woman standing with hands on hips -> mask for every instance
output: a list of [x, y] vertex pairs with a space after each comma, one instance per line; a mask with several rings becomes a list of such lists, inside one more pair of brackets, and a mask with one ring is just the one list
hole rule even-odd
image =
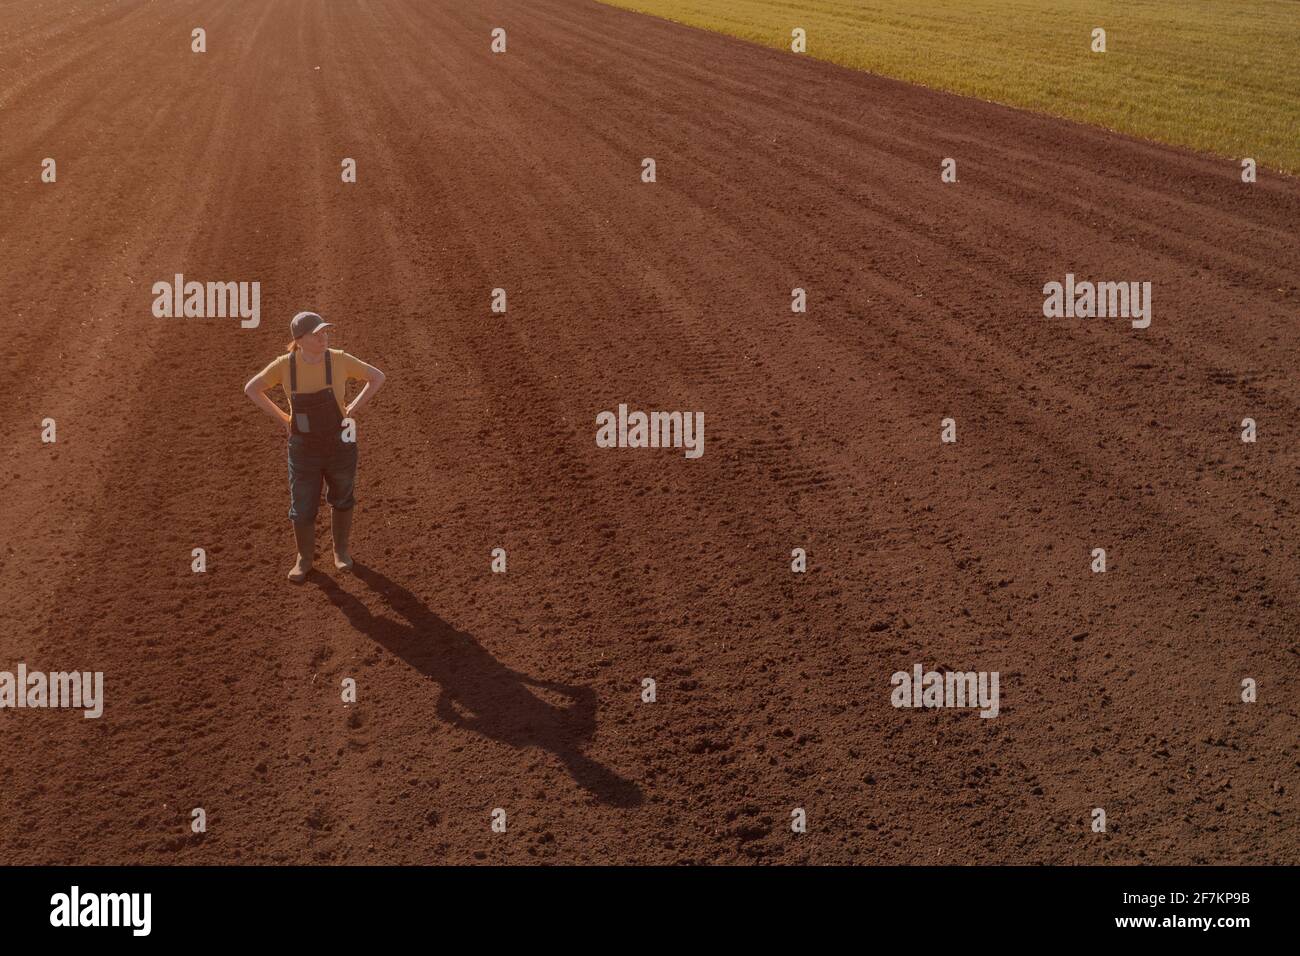
[[[311, 570], [314, 558], [315, 526], [323, 482], [328, 488], [327, 498], [332, 510], [332, 531], [335, 567], [342, 572], [352, 569], [349, 542], [353, 514], [357, 453], [354, 431], [345, 441], [344, 418], [352, 418], [383, 387], [385, 373], [341, 350], [328, 348], [328, 329], [334, 327], [314, 312], [301, 312], [290, 321], [291, 339], [287, 353], [277, 358], [246, 384], [244, 391], [252, 401], [283, 424], [288, 436], [289, 516], [294, 526], [298, 558], [288, 577], [294, 584], [303, 582]], [[287, 415], [266, 393], [278, 383], [289, 397], [290, 411]], [[365, 380], [366, 384], [350, 405], [345, 404], [347, 379]]]

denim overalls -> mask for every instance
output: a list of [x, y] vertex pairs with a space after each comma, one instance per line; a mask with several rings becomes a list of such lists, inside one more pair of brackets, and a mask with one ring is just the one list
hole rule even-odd
[[309, 394], [297, 391], [296, 354], [291, 353], [289, 359], [291, 432], [288, 444], [288, 471], [291, 495], [290, 518], [293, 522], [313, 522], [317, 516], [323, 481], [328, 487], [327, 503], [336, 510], [348, 510], [355, 506], [354, 490], [357, 461], [357, 443], [342, 441], [342, 417], [332, 386], [331, 352], [325, 351], [325, 388]]

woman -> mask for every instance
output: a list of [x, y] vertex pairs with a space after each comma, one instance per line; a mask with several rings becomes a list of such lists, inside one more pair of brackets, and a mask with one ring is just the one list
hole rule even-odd
[[[328, 329], [333, 327], [314, 312], [301, 312], [292, 319], [288, 352], [276, 359], [246, 384], [244, 391], [253, 402], [281, 422], [288, 435], [288, 470], [291, 499], [289, 516], [294, 526], [298, 558], [288, 577], [294, 584], [303, 582], [311, 570], [314, 558], [315, 526], [323, 480], [328, 487], [328, 501], [332, 510], [332, 529], [335, 567], [341, 571], [350, 570], [353, 562], [349, 551], [357, 460], [355, 430], [344, 432], [343, 421], [351, 418], [374, 397], [385, 381], [383, 372], [341, 350], [328, 348]], [[290, 411], [287, 415], [267, 395], [268, 390], [279, 384], [289, 398]], [[367, 383], [349, 406], [345, 404], [346, 380], [359, 379]]]

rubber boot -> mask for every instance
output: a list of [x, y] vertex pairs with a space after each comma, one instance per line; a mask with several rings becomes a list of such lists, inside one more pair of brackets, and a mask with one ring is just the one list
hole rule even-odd
[[315, 521], [305, 521], [293, 523], [298, 555], [297, 560], [293, 569], [289, 572], [288, 577], [291, 582], [299, 584], [305, 580], [312, 567], [314, 558], [315, 530]]
[[353, 509], [342, 510], [332, 509], [332, 530], [335, 568], [341, 571], [351, 571], [353, 562], [350, 552], [350, 534], [353, 516]]

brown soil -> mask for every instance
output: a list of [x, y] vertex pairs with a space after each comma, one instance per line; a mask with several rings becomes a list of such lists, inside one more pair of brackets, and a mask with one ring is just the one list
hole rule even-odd
[[[1298, 863], [1300, 368], [1300, 182], [1267, 175], [1245, 186], [1235, 164], [830, 66], [580, 0], [149, 2], [0, 3], [0, 347], [5, 373], [0, 668], [103, 670], [108, 702], [99, 721], [68, 711], [0, 710], [0, 853], [8, 863], [435, 862]], [[389, 385], [362, 415], [355, 577], [324, 572], [293, 588], [283, 434], [240, 393], [244, 381], [283, 348], [289, 317], [310, 307], [339, 324], [334, 343], [387, 371]], [[706, 454], [596, 448], [595, 413], [618, 406], [706, 413]], [[1154, 322], [1143, 332], [1122, 319], [1044, 319], [1041, 288], [1065, 277], [1153, 282]], [[151, 285], [178, 272], [197, 280], [261, 281], [263, 323], [153, 318]], [[890, 674], [913, 667], [1000, 672], [1002, 714], [892, 708]], [[956, 157], [960, 183], [940, 184], [941, 158]], [[492, 288], [508, 289], [508, 315], [489, 312]], [[190, 573], [191, 548], [208, 549], [208, 573]], [[942, 418], [957, 420], [958, 444], [939, 444]], [[359, 182], [340, 183], [342, 157], [357, 159]], [[793, 287], [808, 290], [808, 314], [790, 313]], [[1108, 572], [1089, 571], [1091, 548], [1107, 548]], [[1243, 417], [1259, 422], [1256, 445], [1238, 440]], [[489, 51], [494, 26], [508, 29], [508, 53]], [[790, 572], [792, 548], [808, 549], [808, 573]], [[192, 807], [207, 810], [207, 834], [189, 832]], [[193, 27], [207, 29], [208, 53], [189, 52]], [[1091, 808], [1106, 808], [1108, 833], [1090, 832]], [[57, 420], [58, 444], [39, 442], [44, 417]], [[641, 158], [656, 158], [658, 182], [640, 182]], [[807, 809], [809, 832], [791, 833], [792, 808]], [[495, 547], [508, 550], [508, 573], [489, 572]], [[39, 182], [45, 156], [58, 160], [57, 183]], [[1244, 677], [1258, 681], [1258, 703], [1239, 700]], [[490, 831], [494, 807], [508, 810], [507, 833]], [[357, 680], [359, 704], [340, 701], [346, 677]]]

